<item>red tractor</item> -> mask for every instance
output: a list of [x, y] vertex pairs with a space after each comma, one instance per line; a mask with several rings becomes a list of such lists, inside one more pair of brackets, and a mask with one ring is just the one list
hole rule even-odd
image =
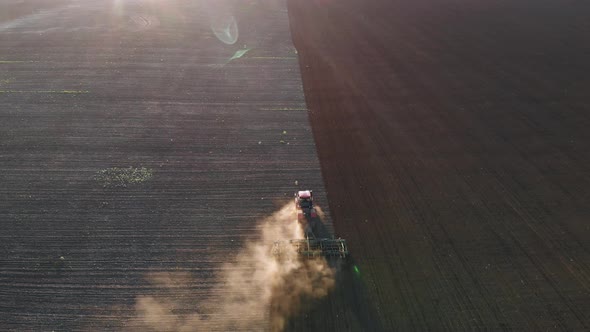
[[290, 246], [294, 248], [297, 253], [301, 256], [309, 258], [320, 257], [335, 257], [346, 258], [348, 255], [346, 240], [340, 238], [336, 239], [332, 236], [331, 238], [323, 237], [327, 234], [321, 234], [319, 238], [315, 236], [313, 229], [313, 225], [317, 225], [322, 222], [319, 219], [313, 204], [313, 194], [311, 190], [304, 190], [295, 193], [295, 204], [298, 221], [302, 226], [304, 230], [304, 239], [292, 239], [288, 241], [276, 241], [273, 246], [272, 252], [275, 256], [280, 257], [284, 251], [286, 246]]
[[300, 222], [309, 221], [313, 218], [317, 218], [317, 214], [315, 209], [313, 205], [313, 192], [310, 190], [305, 190], [303, 191], [299, 191], [295, 193], [295, 205], [297, 212], [298, 221]]

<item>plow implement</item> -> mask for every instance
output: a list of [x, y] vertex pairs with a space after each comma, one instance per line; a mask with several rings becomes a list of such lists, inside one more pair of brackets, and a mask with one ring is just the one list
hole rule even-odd
[[294, 249], [298, 255], [306, 258], [325, 257], [335, 257], [346, 258], [348, 254], [348, 250], [344, 239], [309, 239], [290, 240], [289, 242], [283, 241], [278, 241], [274, 243], [272, 250], [273, 255], [279, 257], [285, 253], [288, 250]]

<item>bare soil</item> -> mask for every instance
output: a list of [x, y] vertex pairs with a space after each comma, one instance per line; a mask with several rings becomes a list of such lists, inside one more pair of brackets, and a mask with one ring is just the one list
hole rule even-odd
[[[347, 262], [330, 262], [339, 269], [335, 287], [327, 297], [306, 300], [300, 311], [286, 322], [286, 330], [365, 331], [419, 330], [588, 330], [590, 326], [590, 223], [590, 139], [589, 134], [590, 6], [584, 1], [345, 0], [215, 1], [220, 7], [204, 7], [200, 1], [13, 1], [0, 3], [0, 330], [31, 330], [170, 330], [169, 320], [196, 312], [218, 284], [218, 276], [254, 236], [259, 220], [281, 207], [297, 189], [314, 189], [317, 202], [323, 207], [322, 234], [347, 238], [352, 256]], [[126, 186], [105, 187], [94, 179], [100, 171], [115, 168], [149, 169], [150, 179], [126, 182]], [[138, 316], [138, 299], [175, 299], [179, 306], [158, 316]], [[233, 15], [240, 34], [233, 45], [231, 28], [222, 42], [212, 30], [210, 17], [228, 18]]]
[[[590, 326], [590, 223], [590, 134], [590, 80], [589, 5], [581, 1], [472, 1], [290, 0], [288, 4], [294, 43], [298, 51], [306, 98], [336, 234], [346, 238], [379, 325], [350, 329], [416, 330], [420, 331], [529, 330], [588, 330]], [[320, 319], [347, 321], [341, 309], [330, 308], [313, 317], [305, 328], [312, 330], [335, 329]]]
[[[208, 9], [193, 1], [87, 1], [73, 2], [39, 11], [38, 2], [25, 2], [30, 6], [13, 13], [15, 17], [0, 24], [0, 305], [0, 330], [143, 330], [137, 311], [137, 300], [143, 296], [178, 295], [183, 307], [167, 316], [194, 313], [210, 294], [225, 263], [231, 262], [246, 242], [258, 236], [257, 222], [290, 200], [295, 189], [316, 189], [318, 204], [327, 202], [306, 110], [297, 58], [290, 35], [286, 5], [274, 1], [226, 2], [226, 11], [235, 17], [240, 37], [232, 46], [218, 40], [210, 27], [210, 16], [217, 8]], [[95, 178], [100, 171], [131, 168], [149, 172], [149, 178], [123, 180], [124, 186], [106, 186]], [[149, 279], [151, 275], [171, 274], [174, 288]], [[0, 3], [0, 14], [12, 11], [12, 4]], [[330, 227], [329, 212], [324, 222]], [[167, 330], [156, 324], [154, 330]]]

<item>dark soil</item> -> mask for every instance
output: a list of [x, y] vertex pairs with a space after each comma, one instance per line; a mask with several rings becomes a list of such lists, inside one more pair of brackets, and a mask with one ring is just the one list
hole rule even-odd
[[[346, 238], [379, 324], [371, 327], [350, 326], [350, 329], [416, 330], [421, 331], [450, 330], [586, 330], [590, 328], [590, 167], [590, 80], [586, 74], [590, 71], [590, 4], [582, 1], [482, 1], [290, 0], [289, 5], [292, 33], [299, 56], [306, 98], [336, 234]], [[332, 307], [309, 319], [306, 328], [313, 330], [328, 326], [325, 320], [346, 321]]]
[[[227, 2], [240, 30], [236, 44], [226, 44], [217, 39], [209, 25], [211, 12], [198, 1], [21, 1], [13, 0], [0, 3], [0, 330], [142, 330], [135, 305], [139, 296], [178, 295], [181, 306], [172, 315], [197, 312], [201, 300], [208, 298], [224, 263], [233, 260], [246, 241], [257, 235], [256, 223], [289, 200], [296, 189], [311, 189], [327, 214], [320, 226], [322, 235], [347, 238], [351, 259], [331, 263], [340, 269], [335, 288], [328, 297], [307, 301], [301, 311], [287, 322], [287, 330], [364, 331], [421, 330], [588, 330], [590, 326], [590, 170], [590, 78], [590, 5], [583, 1], [351, 0], [289, 0], [287, 4], [270, 0]], [[97, 172], [114, 168], [146, 169], [151, 176], [110, 188], [96, 181]], [[148, 279], [152, 273], [190, 274], [190, 280], [167, 288]]]

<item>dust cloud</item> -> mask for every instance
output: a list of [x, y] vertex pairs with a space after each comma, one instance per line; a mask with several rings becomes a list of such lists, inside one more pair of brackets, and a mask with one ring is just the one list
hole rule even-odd
[[[224, 264], [215, 279], [215, 284], [205, 299], [196, 298], [196, 292], [185, 291], [194, 288], [198, 281], [193, 280], [190, 273], [172, 272], [149, 274], [148, 279], [155, 287], [167, 291], [156, 296], [141, 296], [136, 298], [135, 309], [136, 317], [126, 326], [132, 330], [175, 331], [219, 331], [238, 330], [259, 331], [263, 330], [278, 331], [283, 330], [288, 318], [297, 313], [301, 309], [302, 301], [319, 298], [326, 296], [335, 283], [335, 270], [330, 267], [325, 259], [304, 260], [298, 256], [294, 249], [285, 245], [279, 258], [270, 251], [274, 241], [285, 241], [303, 238], [303, 231], [296, 221], [296, 214], [293, 204], [288, 204], [262, 221], [258, 227], [259, 235], [257, 239], [246, 244], [233, 262]], [[193, 304], [187, 308], [188, 302]]]

